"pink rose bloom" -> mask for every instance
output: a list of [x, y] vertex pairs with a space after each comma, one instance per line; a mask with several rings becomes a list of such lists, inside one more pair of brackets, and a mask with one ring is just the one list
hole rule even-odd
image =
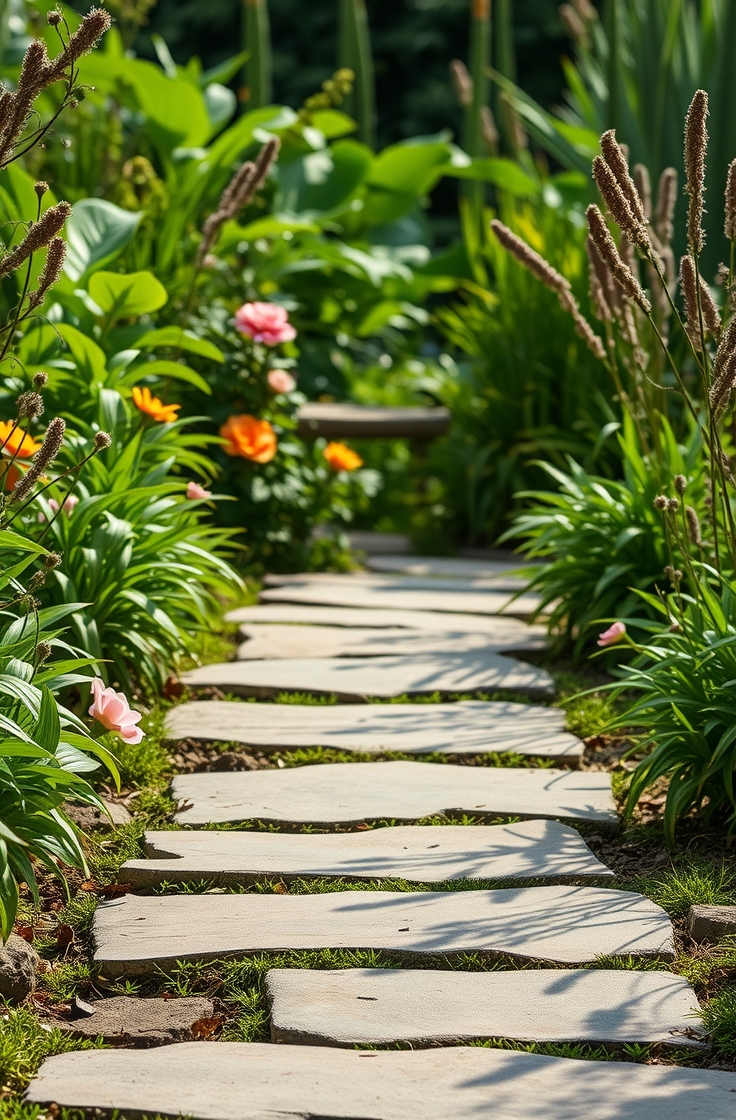
[[296, 380], [289, 372], [279, 369], [271, 369], [267, 375], [267, 379], [269, 386], [274, 393], [288, 393], [294, 390], [296, 386]]
[[206, 489], [200, 484], [190, 480], [187, 485], [186, 498], [190, 500], [206, 499], [211, 497], [211, 492]]
[[606, 647], [617, 643], [626, 635], [626, 628], [624, 623], [617, 621], [611, 625], [608, 629], [600, 634], [596, 644], [600, 647]]
[[257, 342], [270, 346], [293, 340], [298, 332], [288, 323], [288, 313], [284, 308], [274, 304], [263, 302], [253, 302], [242, 305], [235, 313], [235, 324], [238, 331]]
[[89, 709], [89, 715], [100, 723], [106, 730], [116, 732], [127, 744], [136, 745], [142, 741], [144, 733], [137, 725], [142, 718], [142, 714], [130, 708], [128, 700], [124, 694], [115, 692], [111, 687], [105, 688], [102, 678], [94, 677], [91, 683], [93, 702]]
[[[79, 501], [79, 497], [74, 494], [68, 495], [63, 504], [63, 511], [66, 516], [70, 517], [76, 505]], [[47, 503], [54, 515], [58, 513], [59, 509], [59, 504], [57, 500], [52, 497], [47, 499]], [[38, 513], [38, 521], [43, 524], [46, 520], [45, 513]]]

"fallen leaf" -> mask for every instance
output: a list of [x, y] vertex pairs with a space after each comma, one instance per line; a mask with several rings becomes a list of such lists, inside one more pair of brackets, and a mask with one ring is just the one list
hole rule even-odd
[[100, 894], [107, 899], [121, 896], [131, 892], [133, 889], [133, 885], [129, 883], [112, 883], [98, 888]]
[[57, 944], [61, 946], [68, 946], [74, 942], [74, 931], [71, 926], [65, 924], [61, 924], [56, 927], [55, 936]]
[[34, 941], [34, 931], [32, 926], [24, 925], [18, 925], [14, 927], [14, 932], [24, 940], [30, 943]]
[[163, 689], [163, 694], [166, 699], [179, 699], [184, 693], [184, 686], [182, 682], [175, 677], [169, 676], [165, 682]]
[[192, 1024], [191, 1031], [192, 1037], [204, 1039], [210, 1038], [219, 1028], [225, 1022], [225, 1016], [213, 1016], [199, 1019]]
[[281, 895], [285, 895], [289, 893], [288, 887], [282, 880], [274, 886], [274, 893]]
[[86, 880], [81, 883], [79, 889], [84, 892], [92, 893], [96, 892], [99, 888], [98, 884], [93, 880]]

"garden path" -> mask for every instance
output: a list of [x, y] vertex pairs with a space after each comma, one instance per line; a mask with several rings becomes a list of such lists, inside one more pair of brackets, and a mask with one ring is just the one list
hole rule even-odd
[[[177, 1042], [151, 1050], [93, 1050], [48, 1058], [27, 1094], [31, 1102], [141, 1114], [186, 1115], [203, 1120], [261, 1120], [265, 1115], [353, 1120], [661, 1120], [726, 1120], [734, 1115], [736, 1074], [706, 1070], [546, 1056], [504, 1048], [516, 1043], [649, 1044], [697, 1048], [707, 1046], [693, 989], [661, 963], [655, 971], [605, 967], [602, 958], [673, 959], [673, 931], [668, 915], [647, 897], [607, 886], [613, 878], [569, 821], [613, 829], [617, 822], [608, 774], [579, 768], [584, 745], [566, 732], [559, 710], [502, 699], [426, 704], [278, 705], [204, 698], [174, 708], [167, 724], [169, 737], [244, 744], [264, 750], [332, 748], [374, 756], [372, 761], [328, 761], [306, 766], [179, 775], [171, 786], [183, 831], [146, 834], [147, 858], [127, 861], [119, 876], [139, 891], [187, 880], [214, 881], [209, 893], [129, 894], [99, 904], [94, 921], [96, 960], [104, 976], [146, 976], [183, 960], [204, 961], [272, 951], [385, 950], [404, 968], [272, 969], [265, 980], [273, 1043]], [[233, 613], [246, 627], [245, 659], [189, 673], [186, 683], [224, 693], [262, 690], [337, 693], [354, 701], [413, 692], [473, 693], [492, 687], [550, 694], [553, 682], [534, 667], [499, 654], [526, 648], [513, 615], [533, 610], [534, 598], [522, 593], [510, 607], [498, 584], [508, 573], [499, 565], [425, 560], [404, 556], [372, 559], [375, 567], [398, 576], [296, 577], [262, 593], [266, 605]], [[276, 894], [227, 892], [270, 876], [281, 881]], [[284, 657], [289, 624], [296, 623], [299, 658]], [[493, 751], [495, 765], [459, 765]], [[289, 892], [292, 880], [308, 880], [310, 890]], [[251, 822], [246, 832], [217, 829]], [[444, 813], [441, 826], [420, 821]], [[460, 1044], [490, 1040], [491, 1048]]]

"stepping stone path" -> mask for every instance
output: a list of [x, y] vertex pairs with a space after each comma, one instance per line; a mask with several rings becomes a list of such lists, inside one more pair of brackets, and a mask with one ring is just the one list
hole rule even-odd
[[400, 826], [347, 834], [308, 834], [217, 831], [147, 832], [144, 837], [148, 858], [128, 860], [120, 869], [120, 879], [137, 887], [147, 888], [164, 882], [204, 879], [228, 884], [247, 883], [271, 875], [287, 880], [302, 876], [355, 879], [397, 878], [416, 883], [439, 883], [455, 879], [572, 882], [613, 878], [613, 873], [595, 857], [575, 830], [552, 820], [536, 820], [490, 827]]
[[525, 888], [428, 892], [346, 891], [317, 894], [185, 894], [160, 897], [130, 894], [98, 904], [92, 932], [96, 948], [94, 959], [106, 978], [125, 975], [144, 975], [174, 967], [177, 961], [206, 961], [270, 951], [340, 949], [381, 949], [410, 958], [469, 953], [511, 956], [517, 960], [569, 965], [591, 963], [604, 954], [671, 960], [674, 956], [672, 925], [666, 913], [652, 901], [636, 893], [602, 888], [561, 885]]
[[47, 1059], [27, 1095], [29, 1103], [46, 1104], [52, 1101], [63, 1107], [116, 1110], [125, 1115], [189, 1116], [196, 1120], [293, 1120], [307, 1117], [340, 1120], [593, 1120], [733, 1120], [736, 1076], [726, 1072], [629, 1063], [584, 1061], [475, 1047], [454, 1047], [412, 1051], [357, 1051], [325, 1047], [203, 1042], [179, 1044], [151, 1051], [99, 1050], [63, 1054]]
[[594, 1043], [662, 1043], [703, 1049], [705, 1033], [692, 1017], [699, 1008], [693, 989], [683, 978], [657, 971], [595, 970], [531, 970], [472, 973], [456, 971], [377, 969], [355, 969], [320, 971], [281, 969], [267, 973], [272, 1042], [345, 1046], [406, 1044], [427, 1045], [493, 1037], [542, 1043], [575, 1041], [583, 1037]]
[[226, 617], [226, 621], [233, 623], [299, 624], [304, 625], [358, 628], [383, 628], [428, 631], [487, 635], [489, 648], [521, 652], [545, 649], [548, 643], [547, 630], [542, 626], [525, 624], [514, 618], [485, 615], [462, 614], [398, 609], [371, 609], [369, 613], [359, 608], [287, 604], [262, 604], [233, 610]]
[[395, 656], [418, 658], [431, 655], [442, 658], [448, 654], [473, 654], [482, 657], [485, 653], [523, 652], [524, 641], [517, 645], [512, 641], [495, 641], [486, 634], [443, 631], [432, 632], [414, 631], [403, 628], [380, 628], [358, 627], [350, 629], [337, 627], [257, 624], [241, 626], [241, 633], [247, 640], [238, 647], [237, 657], [241, 660]]
[[454, 810], [472, 815], [550, 817], [615, 826], [618, 820], [612, 797], [609, 774], [601, 772], [529, 768], [479, 767], [406, 761], [345, 763], [228, 773], [212, 772], [178, 775], [171, 785], [172, 798], [181, 803], [176, 823], [194, 827], [259, 820], [307, 824], [348, 824], [374, 820], [413, 821]]
[[202, 666], [183, 675], [182, 682], [190, 688], [213, 687], [241, 695], [267, 697], [290, 691], [332, 696], [347, 702], [371, 698], [389, 699], [394, 696], [503, 691], [521, 693], [537, 699], [552, 699], [555, 694], [554, 682], [545, 670], [490, 652], [479, 651], [466, 652], [442, 652], [412, 656], [294, 659], [255, 661], [240, 661]]
[[466, 613], [486, 615], [507, 615], [525, 620], [538, 610], [541, 602], [538, 596], [530, 594], [512, 596], [511, 592], [473, 588], [462, 590], [455, 581], [446, 581], [447, 588], [424, 589], [414, 586], [379, 585], [352, 579], [344, 582], [332, 581], [293, 582], [261, 592], [261, 601], [271, 603], [297, 603], [338, 607], [358, 607], [366, 610], [374, 608], [391, 610], [395, 608], [444, 613]]
[[237, 743], [264, 750], [322, 747], [366, 753], [397, 751], [406, 754], [437, 753], [451, 755], [508, 752], [555, 760], [576, 768], [582, 756], [585, 744], [564, 730], [565, 716], [561, 710], [507, 702], [464, 701], [446, 704], [307, 705], [242, 704], [223, 701], [193, 701], [172, 708], [165, 721], [166, 738]]
[[[705, 1046], [693, 989], [669, 971], [597, 968], [598, 957], [673, 960], [673, 929], [666, 912], [641, 894], [610, 888], [611, 872], [563, 820], [611, 828], [618, 822], [607, 772], [392, 761], [286, 766], [281, 769], [180, 775], [171, 784], [181, 830], [146, 834], [147, 858], [127, 861], [119, 878], [147, 891], [166, 881], [206, 880], [222, 884], [206, 893], [127, 894], [99, 903], [94, 920], [95, 961], [103, 978], [154, 975], [183, 961], [199, 962], [290, 950], [383, 950], [406, 967], [337, 970], [271, 969], [266, 979], [273, 1041], [289, 1044], [177, 1042], [150, 1050], [87, 1050], [48, 1058], [28, 1090], [28, 1102], [135, 1115], [191, 1116], [194, 1120], [262, 1120], [267, 1117], [330, 1117], [349, 1120], [732, 1120], [736, 1110], [736, 1074], [718, 1071], [535, 1055], [505, 1049], [447, 1045], [478, 1040]], [[380, 574], [296, 576], [271, 581], [260, 606], [234, 610], [228, 619], [245, 625], [242, 661], [194, 670], [185, 682], [255, 695], [284, 690], [359, 698], [506, 688], [549, 697], [553, 685], [546, 672], [500, 655], [545, 648], [546, 632], [519, 622], [540, 605], [504, 561], [464, 561], [384, 555], [370, 561]], [[579, 765], [584, 745], [566, 731], [561, 711], [515, 703], [288, 705], [205, 701], [182, 704], [170, 713], [165, 730], [170, 738], [240, 743], [264, 750], [330, 747], [376, 754], [438, 752], [453, 756], [509, 751]], [[186, 1020], [191, 1000], [120, 999], [147, 1007], [142, 1023], [161, 1014]], [[401, 825], [449, 811], [478, 818], [513, 817], [516, 824]], [[87, 1027], [71, 1024], [81, 1035], [114, 1020], [118, 999], [98, 1002]], [[284, 881], [276, 893], [227, 893], [226, 887], [273, 877]], [[285, 825], [285, 831], [217, 831], [217, 826], [260, 820]], [[348, 889], [347, 881], [378, 880], [404, 880], [405, 889]], [[494, 968], [470, 972], [464, 954], [477, 954]], [[217, 1016], [203, 1016], [201, 1038], [217, 1028]], [[399, 1044], [427, 1049], [349, 1050]], [[453, 879], [459, 889], [426, 890]], [[366, 821], [389, 821], [389, 827], [367, 828]], [[290, 893], [288, 881], [308, 880]]]

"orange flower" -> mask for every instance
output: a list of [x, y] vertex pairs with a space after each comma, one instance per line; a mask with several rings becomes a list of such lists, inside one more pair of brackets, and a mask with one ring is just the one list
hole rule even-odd
[[173, 422], [177, 420], [177, 414], [182, 405], [178, 404], [165, 405], [159, 398], [153, 396], [149, 388], [135, 386], [132, 391], [133, 402], [140, 411], [150, 416], [157, 422]]
[[263, 464], [270, 462], [275, 456], [277, 449], [277, 438], [272, 426], [267, 420], [259, 420], [252, 416], [247, 414], [229, 417], [220, 429], [220, 434], [226, 441], [224, 449], [231, 456], [241, 457]]
[[[0, 421], [0, 447], [2, 447], [2, 455], [16, 460], [31, 458], [42, 446], [20, 426], [14, 428], [14, 421]], [[0, 486], [4, 480], [6, 490], [12, 490], [22, 474], [21, 470], [14, 464], [5, 469], [4, 474], [0, 474]]]
[[323, 454], [329, 466], [336, 471], [353, 471], [362, 466], [364, 462], [360, 456], [346, 445], [340, 442], [330, 442], [324, 449]]

